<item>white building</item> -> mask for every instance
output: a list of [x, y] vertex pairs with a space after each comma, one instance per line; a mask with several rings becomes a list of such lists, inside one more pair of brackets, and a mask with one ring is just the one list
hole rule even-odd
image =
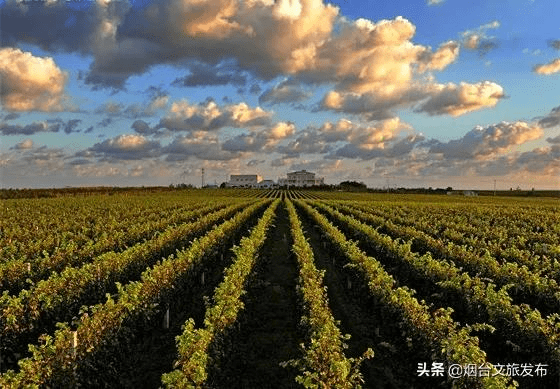
[[315, 173], [309, 172], [305, 170], [300, 171], [292, 172], [287, 174], [287, 178], [279, 178], [278, 183], [280, 185], [304, 187], [324, 184], [324, 177], [316, 178]]
[[229, 180], [228, 186], [233, 187], [257, 187], [262, 180], [263, 180], [261, 176], [256, 174], [252, 174], [248, 175], [231, 175]]

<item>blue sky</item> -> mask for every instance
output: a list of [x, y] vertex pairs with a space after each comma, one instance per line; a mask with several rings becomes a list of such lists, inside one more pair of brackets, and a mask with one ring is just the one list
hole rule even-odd
[[0, 187], [53, 187], [95, 185], [166, 185], [184, 182], [199, 185], [201, 168], [205, 169], [206, 181], [221, 183], [231, 174], [251, 173], [275, 180], [296, 169], [308, 169], [334, 183], [349, 179], [362, 181], [372, 186], [483, 188], [517, 188], [560, 189], [560, 43], [559, 2], [551, 0], [441, 1], [426, 0], [394, 1], [249, 0], [61, 1], [30, 2], [9, 0], [0, 1], [0, 50]]

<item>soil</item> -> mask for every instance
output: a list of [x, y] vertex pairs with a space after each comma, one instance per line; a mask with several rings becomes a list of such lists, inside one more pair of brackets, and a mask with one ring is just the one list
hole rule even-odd
[[274, 226], [269, 231], [244, 299], [245, 308], [239, 319], [238, 328], [232, 330], [221, 341], [214, 345], [213, 352], [209, 355], [217, 361], [210, 373], [208, 383], [211, 388], [299, 388], [295, 381], [296, 371], [289, 367], [281, 367], [279, 363], [300, 357], [299, 346], [303, 339], [299, 325], [301, 314], [298, 307], [298, 298], [296, 294], [297, 276], [297, 262], [291, 251], [292, 242], [287, 211], [283, 203], [278, 206]]
[[401, 320], [397, 315], [372, 297], [361, 275], [350, 268], [344, 266], [349, 262], [329, 241], [303, 210], [298, 208], [298, 212], [306, 235], [313, 249], [316, 266], [325, 271], [324, 282], [326, 286], [331, 309], [335, 318], [340, 321], [339, 327], [342, 332], [351, 336], [348, 343], [347, 357], [357, 357], [362, 355], [367, 348], [373, 348], [374, 357], [363, 362], [361, 370], [364, 380], [363, 388], [437, 388], [442, 383], [435, 379], [424, 380], [417, 376], [418, 363], [429, 361], [422, 351], [416, 347], [410, 347], [398, 324]]
[[[100, 350], [89, 366], [81, 366], [81, 386], [88, 388], [161, 388], [161, 375], [170, 372], [174, 369], [173, 364], [177, 356], [176, 337], [182, 333], [182, 326], [189, 318], [193, 318], [197, 328], [203, 325], [207, 297], [211, 297], [215, 289], [223, 279], [223, 272], [233, 259], [232, 245], [239, 244], [241, 237], [247, 235], [262, 214], [265, 208], [262, 208], [235, 234], [225, 242], [221, 242], [224, 249], [215, 251], [213, 256], [205, 258], [204, 265], [200, 266], [185, 278], [184, 284], [176, 289], [174, 298], [162, 307], [152, 322], [144, 323], [135, 327], [134, 330], [123, 329], [123, 342], [119, 353], [115, 352], [115, 347], [109, 346], [106, 351]], [[163, 328], [164, 316], [168, 307], [170, 312], [169, 328]]]

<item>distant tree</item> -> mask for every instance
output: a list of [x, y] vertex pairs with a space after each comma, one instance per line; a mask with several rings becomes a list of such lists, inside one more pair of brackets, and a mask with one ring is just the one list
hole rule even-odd
[[361, 182], [353, 181], [344, 181], [339, 184], [340, 189], [350, 191], [366, 191], [367, 187], [365, 183]]

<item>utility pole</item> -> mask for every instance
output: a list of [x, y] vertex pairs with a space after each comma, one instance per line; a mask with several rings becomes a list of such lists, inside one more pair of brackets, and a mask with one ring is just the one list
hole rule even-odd
[[205, 187], [204, 186], [204, 174], [205, 172], [203, 167], [202, 170], [202, 178], [201, 176], [202, 180], [202, 184], [201, 188]]
[[494, 196], [496, 196], [496, 179], [494, 179]]

